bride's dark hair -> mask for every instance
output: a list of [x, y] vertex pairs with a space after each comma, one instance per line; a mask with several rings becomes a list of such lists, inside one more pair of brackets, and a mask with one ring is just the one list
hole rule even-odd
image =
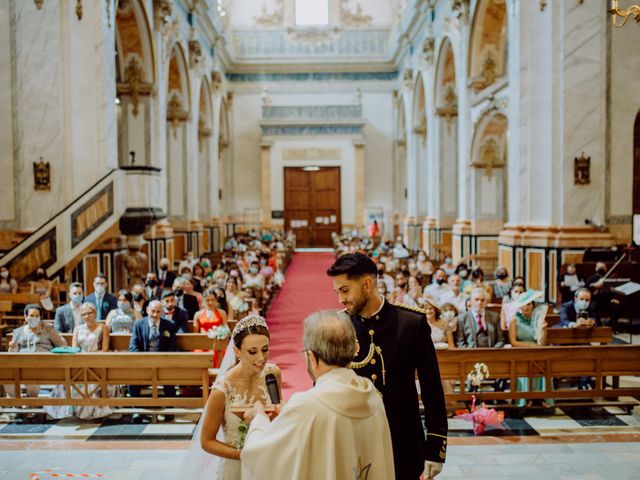
[[234, 344], [239, 350], [245, 337], [251, 334], [262, 335], [270, 338], [269, 332], [267, 328], [261, 325], [256, 325], [245, 328], [236, 334], [233, 339]]

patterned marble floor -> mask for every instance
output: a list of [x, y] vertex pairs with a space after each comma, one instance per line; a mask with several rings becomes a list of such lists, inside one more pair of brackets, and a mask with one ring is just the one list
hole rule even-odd
[[[512, 413], [505, 421], [505, 428], [488, 430], [483, 436], [474, 436], [469, 422], [453, 419], [449, 420], [450, 436], [447, 464], [438, 480], [453, 479], [514, 478], [519, 480], [534, 479], [640, 479], [640, 410], [634, 415], [627, 415], [612, 406], [602, 409], [556, 409], [555, 415], [546, 416], [532, 415], [516, 418]], [[126, 415], [122, 419], [91, 423], [68, 419], [54, 422], [18, 420], [0, 425], [0, 480], [67, 478], [83, 475], [94, 475], [81, 477], [125, 480], [176, 479], [195, 425], [192, 418], [179, 417], [171, 423], [133, 424]]]

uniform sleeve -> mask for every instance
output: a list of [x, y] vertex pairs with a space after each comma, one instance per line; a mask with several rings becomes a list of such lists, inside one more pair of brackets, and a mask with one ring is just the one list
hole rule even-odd
[[417, 344], [415, 350], [417, 354], [416, 362], [422, 400], [425, 410], [425, 421], [427, 432], [425, 455], [424, 461], [444, 462], [446, 455], [447, 435], [448, 427], [445, 400], [436, 353], [430, 334], [430, 329], [426, 320], [419, 322], [418, 333], [415, 340]]

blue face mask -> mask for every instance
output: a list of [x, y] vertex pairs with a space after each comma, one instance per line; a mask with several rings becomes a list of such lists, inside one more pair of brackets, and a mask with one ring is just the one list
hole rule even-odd
[[590, 304], [590, 302], [583, 300], [577, 300], [575, 301], [576, 309], [580, 311], [587, 310]]
[[81, 302], [82, 304], [83, 296], [82, 294], [81, 294], [77, 294], [75, 295], [71, 295], [71, 302], [75, 305], [79, 305]]

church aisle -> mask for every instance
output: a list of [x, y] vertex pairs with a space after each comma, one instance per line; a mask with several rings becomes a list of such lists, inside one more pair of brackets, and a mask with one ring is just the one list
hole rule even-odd
[[296, 252], [293, 257], [285, 275], [285, 284], [270, 308], [267, 319], [271, 335], [270, 360], [281, 368], [283, 397], [287, 400], [294, 391], [306, 390], [312, 386], [307, 372], [303, 357], [300, 352], [302, 348], [302, 323], [305, 317], [316, 310], [331, 308], [340, 308], [329, 277], [324, 273], [334, 260], [334, 253], [322, 252]]

